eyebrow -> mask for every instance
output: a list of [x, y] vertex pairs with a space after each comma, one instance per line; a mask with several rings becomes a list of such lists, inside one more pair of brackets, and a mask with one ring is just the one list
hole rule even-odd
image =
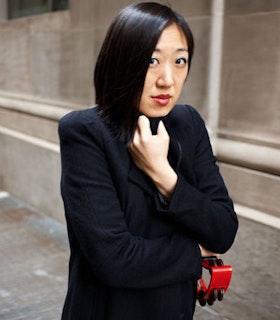
[[[179, 48], [174, 51], [175, 53], [178, 52], [185, 52], [189, 53], [189, 50], [186, 48]], [[155, 48], [154, 52], [162, 52], [162, 50], [158, 48]]]

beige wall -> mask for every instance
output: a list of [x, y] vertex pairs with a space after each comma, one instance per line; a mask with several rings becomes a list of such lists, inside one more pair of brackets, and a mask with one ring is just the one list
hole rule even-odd
[[[170, 5], [185, 16], [193, 30], [196, 43], [195, 54], [191, 71], [180, 101], [191, 104], [201, 112], [207, 123], [215, 152], [220, 162], [220, 167], [234, 201], [241, 220], [241, 230], [236, 244], [227, 259], [235, 264], [237, 274], [233, 284], [234, 301], [238, 306], [244, 302], [241, 298], [252, 280], [245, 281], [242, 276], [248, 255], [262, 267], [262, 253], [258, 251], [258, 243], [253, 239], [263, 231], [262, 249], [273, 259], [278, 259], [273, 265], [280, 264], [275, 245], [280, 226], [279, 196], [280, 192], [280, 62], [280, 4], [279, 0], [169, 0]], [[0, 189], [7, 190], [58, 220], [64, 221], [62, 204], [59, 193], [60, 164], [57, 131], [57, 120], [71, 109], [85, 107], [94, 103], [94, 92], [92, 84], [92, 76], [95, 60], [109, 23], [120, 8], [132, 2], [123, 0], [114, 1], [108, 0], [70, 0], [70, 10], [7, 21], [3, 13], [0, 17]], [[277, 319], [273, 316], [273, 294], [279, 284], [279, 272], [267, 266], [268, 270], [255, 270], [266, 280], [269, 273], [268, 287], [272, 288], [264, 300], [258, 299], [259, 307], [254, 309], [254, 295], [249, 294], [247, 309], [242, 319], [256, 318], [271, 304], [272, 312], [264, 314], [259, 319]], [[222, 305], [238, 315], [238, 309], [229, 301]], [[1, 0], [0, 9], [5, 7], [5, 2]], [[272, 242], [275, 249], [269, 249]]]
[[234, 165], [226, 168], [226, 175], [230, 181], [229, 185], [233, 193], [235, 200], [242, 204], [280, 216], [278, 200], [280, 191], [280, 109], [279, 105], [280, 101], [280, 32], [280, 1], [236, 1], [230, 0], [225, 2], [225, 10], [221, 88], [221, 100], [219, 126], [218, 134], [222, 139], [227, 139], [229, 149], [231, 141], [232, 150], [237, 154], [232, 155], [227, 151], [221, 154], [221, 159]]

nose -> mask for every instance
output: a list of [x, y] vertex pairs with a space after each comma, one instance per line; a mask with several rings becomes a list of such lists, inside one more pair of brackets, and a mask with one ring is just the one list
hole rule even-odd
[[166, 65], [162, 65], [161, 68], [157, 82], [157, 85], [160, 87], [169, 87], [173, 85], [174, 83], [172, 66], [168, 64], [164, 64]]

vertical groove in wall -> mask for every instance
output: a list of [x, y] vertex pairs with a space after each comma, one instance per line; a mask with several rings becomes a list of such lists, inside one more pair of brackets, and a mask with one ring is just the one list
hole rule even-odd
[[224, 0], [212, 0], [212, 18], [210, 40], [210, 50], [209, 63], [210, 71], [209, 69], [208, 90], [208, 119], [207, 123], [211, 136], [215, 138], [218, 126], [219, 119], [220, 99], [221, 70], [222, 58], [223, 31], [224, 4]]
[[0, 21], [3, 20], [7, 20], [8, 16], [7, 3], [7, 1], [0, 0]]

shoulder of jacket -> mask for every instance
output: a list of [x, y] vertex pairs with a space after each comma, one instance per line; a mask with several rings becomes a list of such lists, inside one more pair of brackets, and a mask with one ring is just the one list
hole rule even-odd
[[98, 106], [94, 106], [85, 109], [75, 110], [70, 112], [61, 118], [59, 122], [58, 129], [59, 136], [61, 140], [81, 139], [85, 141], [89, 139], [90, 141], [95, 143], [101, 146], [105, 145], [114, 139], [111, 130], [100, 115]]
[[73, 126], [86, 124], [98, 118], [98, 114], [96, 108], [97, 107], [89, 107], [89, 108], [77, 110], [73, 110], [63, 116], [59, 121], [59, 126]]
[[172, 108], [171, 116], [173, 119], [185, 122], [189, 125], [196, 125], [194, 126], [200, 125], [204, 125], [204, 121], [199, 112], [193, 107], [189, 105], [177, 104], [179, 105], [175, 105], [173, 109]]
[[86, 127], [91, 126], [98, 127], [102, 122], [101, 118], [99, 115], [97, 107], [93, 106], [85, 109], [75, 110], [71, 111], [62, 117], [59, 121], [58, 125], [59, 131], [67, 130], [70, 131], [74, 130], [75, 131], [79, 131]]
[[199, 116], [199, 113], [193, 106], [185, 104], [179, 104], [175, 105], [172, 111], [172, 113], [173, 113], [180, 116]]

